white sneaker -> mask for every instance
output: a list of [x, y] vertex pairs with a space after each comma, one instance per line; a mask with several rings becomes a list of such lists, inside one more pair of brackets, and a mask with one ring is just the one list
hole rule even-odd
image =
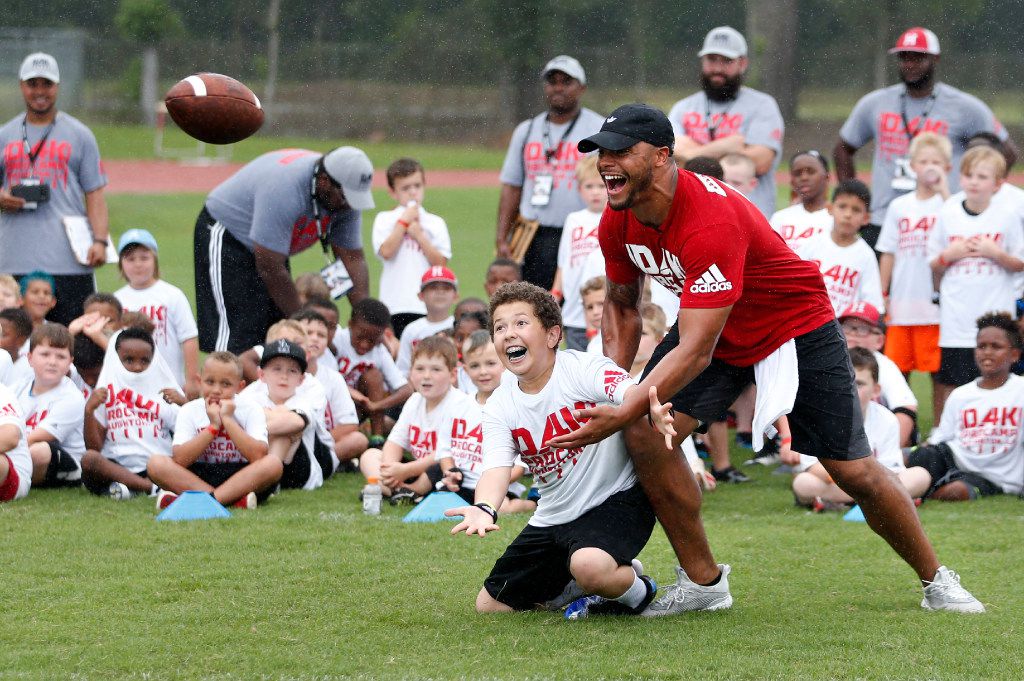
[[728, 576], [731, 571], [730, 565], [720, 564], [721, 576], [719, 582], [713, 586], [702, 586], [691, 581], [681, 567], [676, 566], [677, 582], [663, 589], [663, 595], [649, 605], [641, 615], [647, 617], [657, 617], [676, 614], [689, 611], [712, 611], [730, 608], [733, 600], [729, 589]]
[[922, 608], [935, 611], [943, 610], [966, 613], [985, 613], [985, 607], [969, 592], [960, 585], [960, 578], [958, 574], [944, 566], [940, 566], [931, 582], [926, 582], [924, 589], [924, 597], [921, 603]]
[[112, 482], [108, 489], [108, 496], [112, 499], [118, 501], [124, 501], [130, 499], [133, 495], [130, 489], [124, 484], [120, 482]]

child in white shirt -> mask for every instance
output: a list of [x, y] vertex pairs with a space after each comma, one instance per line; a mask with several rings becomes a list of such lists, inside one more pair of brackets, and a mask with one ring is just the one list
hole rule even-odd
[[426, 306], [426, 315], [406, 325], [400, 337], [400, 345], [396, 363], [398, 370], [404, 375], [408, 375], [411, 365], [411, 359], [414, 347], [420, 340], [441, 332], [450, 331], [457, 320], [450, 312], [458, 294], [458, 281], [455, 275], [448, 267], [436, 266], [428, 269], [421, 277], [418, 297]]
[[445, 266], [452, 253], [448, 229], [445, 220], [424, 210], [425, 174], [422, 165], [413, 159], [402, 158], [393, 162], [386, 171], [389, 193], [398, 205], [392, 210], [379, 213], [375, 218], [372, 233], [373, 249], [383, 263], [380, 280], [380, 299], [391, 311], [393, 330], [399, 339], [406, 325], [426, 313], [426, 308], [416, 295], [416, 283], [424, 271], [433, 266]]
[[834, 191], [830, 208], [834, 223], [831, 231], [808, 240], [801, 246], [799, 254], [803, 259], [815, 262], [821, 271], [829, 297], [837, 314], [858, 302], [867, 302], [884, 312], [884, 304], [881, 292], [879, 269], [874, 251], [859, 235], [859, 230], [870, 222], [870, 190], [860, 180], [848, 180], [839, 183]]
[[236, 356], [228, 352], [214, 352], [207, 356], [202, 368], [200, 384], [202, 396], [184, 405], [176, 419], [172, 453], [149, 458], [149, 476], [164, 490], [157, 496], [157, 509], [166, 508], [185, 490], [208, 491], [220, 504], [249, 509], [256, 508], [257, 495], [265, 499], [275, 489], [284, 469], [281, 458], [269, 454], [267, 425], [264, 411], [255, 401], [238, 394], [243, 385], [241, 365]]
[[827, 207], [827, 194], [829, 178], [829, 163], [817, 149], [795, 153], [790, 162], [790, 183], [797, 200], [794, 204], [775, 212], [769, 221], [773, 229], [782, 236], [791, 249], [798, 252], [806, 241], [831, 230], [833, 225], [833, 219]]
[[603, 316], [603, 310], [607, 288], [607, 281], [605, 276], [597, 276], [585, 281], [580, 290], [586, 324], [586, 333], [588, 340], [586, 352], [603, 355], [603, 338], [601, 334], [601, 324]]
[[33, 465], [25, 437], [25, 420], [17, 399], [11, 390], [0, 382], [0, 503], [9, 502], [27, 496], [31, 487]]
[[143, 229], [131, 229], [124, 233], [119, 242], [119, 270], [128, 284], [114, 293], [126, 310], [142, 312], [151, 319], [155, 327], [153, 335], [157, 350], [171, 369], [188, 397], [199, 396], [198, 381], [199, 351], [197, 325], [189, 302], [182, 290], [160, 279], [157, 242], [151, 233]]
[[552, 294], [557, 300], [564, 297], [562, 310], [567, 349], [586, 350], [588, 338], [582, 299], [579, 293], [580, 288], [586, 280], [585, 265], [590, 254], [595, 252], [600, 253], [598, 238], [598, 226], [607, 202], [607, 190], [598, 170], [596, 155], [589, 155], [577, 162], [575, 172], [579, 193], [585, 204], [584, 209], [570, 213], [566, 218], [561, 234]]
[[14, 388], [26, 418], [27, 440], [33, 462], [33, 486], [41, 488], [77, 485], [81, 480], [81, 461], [86, 449], [83, 434], [85, 399], [81, 392], [67, 375], [72, 363], [71, 349], [72, 338], [67, 328], [60, 324], [50, 323], [38, 327], [31, 336], [28, 361], [33, 370], [33, 378]]

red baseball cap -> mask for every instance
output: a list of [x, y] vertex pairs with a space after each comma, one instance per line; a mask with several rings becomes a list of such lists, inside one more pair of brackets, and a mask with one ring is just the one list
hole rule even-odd
[[437, 282], [442, 282], [447, 283], [457, 289], [458, 287], [458, 281], [456, 275], [448, 268], [444, 266], [433, 266], [425, 272], [421, 279], [421, 290], [429, 284]]
[[870, 303], [862, 301], [847, 307], [838, 317], [839, 322], [849, 318], [858, 319], [876, 327], [881, 327], [881, 316], [877, 308]]
[[915, 27], [907, 30], [901, 35], [897, 41], [895, 46], [888, 51], [889, 54], [894, 54], [902, 52], [911, 52], [928, 54], [933, 55], [940, 55], [939, 40], [933, 31], [920, 27]]

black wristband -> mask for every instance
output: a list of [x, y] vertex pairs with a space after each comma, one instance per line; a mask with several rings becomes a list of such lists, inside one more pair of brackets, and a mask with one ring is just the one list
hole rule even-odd
[[474, 504], [475, 507], [484, 511], [488, 513], [492, 517], [492, 521], [496, 523], [498, 515], [496, 510], [489, 504], [485, 502], [482, 502]]
[[92, 243], [97, 243], [101, 244], [106, 247], [107, 246], [109, 246], [109, 239], [94, 238]]

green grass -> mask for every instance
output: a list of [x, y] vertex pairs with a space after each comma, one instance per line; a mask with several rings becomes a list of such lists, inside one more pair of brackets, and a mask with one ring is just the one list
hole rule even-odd
[[[647, 621], [616, 619], [567, 623], [551, 613], [484, 617], [473, 614], [472, 603], [486, 573], [527, 518], [503, 518], [501, 531], [482, 540], [448, 536], [446, 525], [407, 525], [399, 522], [404, 510], [386, 508], [381, 518], [364, 517], [356, 498], [359, 476], [341, 475], [316, 492], [285, 492], [256, 512], [238, 512], [231, 520], [181, 524], [156, 523], [150, 498], [117, 503], [76, 490], [35, 491], [25, 500], [0, 506], [4, 598], [0, 631], [0, 679], [81, 679], [576, 678], [838, 678], [1019, 679], [1024, 673], [1020, 644], [1024, 591], [1019, 586], [1020, 565], [1024, 562], [1024, 505], [1009, 497], [958, 505], [924, 504], [920, 515], [940, 553], [990, 609], [984, 617], [923, 613], [914, 574], [863, 524], [842, 522], [836, 515], [814, 515], [793, 507], [788, 478], [757, 468], [749, 485], [724, 487], [706, 497], [704, 518], [717, 559], [731, 563], [735, 606], [730, 612]], [[110, 196], [113, 231], [144, 224], [157, 233], [164, 276], [191, 294], [191, 233], [202, 196]], [[465, 189], [431, 191], [426, 204], [449, 221], [463, 294], [478, 294], [490, 248], [496, 190]], [[674, 558], [660, 528], [640, 557], [660, 584], [672, 581]], [[926, 431], [930, 424], [926, 381], [916, 381]], [[296, 272], [319, 265], [319, 254], [311, 250], [296, 260]], [[100, 274], [101, 289], [117, 285], [112, 267]]]

